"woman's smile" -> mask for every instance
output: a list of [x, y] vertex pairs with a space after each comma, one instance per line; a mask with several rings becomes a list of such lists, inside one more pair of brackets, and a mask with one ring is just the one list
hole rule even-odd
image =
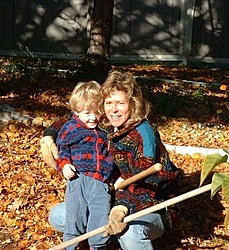
[[120, 91], [113, 92], [110, 96], [105, 99], [104, 106], [105, 113], [111, 124], [115, 127], [119, 127], [121, 126], [129, 119], [130, 113], [129, 101], [126, 96], [124, 92]]

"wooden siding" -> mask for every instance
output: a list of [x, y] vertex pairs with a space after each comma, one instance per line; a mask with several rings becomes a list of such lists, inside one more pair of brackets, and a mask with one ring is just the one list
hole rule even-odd
[[[229, 60], [229, 17], [228, 13], [229, 9], [229, 0], [115, 0], [112, 35], [111, 42], [111, 56], [116, 59], [173, 60], [191, 59], [200, 60], [209, 59], [213, 61], [217, 59], [225, 60]], [[80, 56], [86, 52], [88, 45], [88, 38], [87, 25], [92, 8], [93, 0], [0, 0], [0, 55], [3, 55], [29, 51], [35, 54], [39, 54], [47, 57], [51, 56], [56, 57], [76, 57]]]

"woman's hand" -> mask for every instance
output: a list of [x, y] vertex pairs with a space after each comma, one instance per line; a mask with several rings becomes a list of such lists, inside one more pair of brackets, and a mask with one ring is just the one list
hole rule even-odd
[[40, 140], [41, 150], [40, 150], [44, 161], [46, 162], [48, 166], [50, 166], [54, 168], [56, 167], [56, 160], [58, 157], [58, 150], [55, 143], [54, 142], [53, 138], [50, 136], [45, 136]]
[[62, 172], [63, 172], [64, 177], [67, 179], [71, 179], [76, 176], [77, 171], [76, 170], [74, 166], [70, 164], [65, 164]]
[[103, 235], [105, 237], [110, 236], [108, 235], [113, 235], [121, 233], [126, 227], [127, 225], [128, 224], [123, 222], [123, 221], [126, 216], [128, 212], [128, 208], [122, 205], [118, 205], [118, 206], [113, 207], [110, 212], [108, 223], [105, 227], [106, 230], [105, 231]]

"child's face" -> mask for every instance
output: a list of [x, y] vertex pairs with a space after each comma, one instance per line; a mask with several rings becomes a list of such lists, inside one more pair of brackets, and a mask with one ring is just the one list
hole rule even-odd
[[94, 112], [87, 110], [83, 110], [83, 111], [76, 113], [80, 120], [84, 122], [88, 128], [95, 128], [99, 122], [100, 117], [96, 116], [94, 113]]

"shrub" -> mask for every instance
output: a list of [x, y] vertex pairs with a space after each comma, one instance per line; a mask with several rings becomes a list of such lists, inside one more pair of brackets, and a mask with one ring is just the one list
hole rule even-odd
[[[229, 172], [223, 173], [219, 172], [215, 172], [212, 177], [211, 188], [211, 200], [217, 192], [222, 189], [222, 193], [224, 196], [227, 203], [229, 204], [229, 191], [228, 193], [229, 187]], [[222, 163], [227, 162], [228, 156], [228, 155], [221, 156], [223, 155], [217, 153], [215, 154], [211, 154], [206, 157], [201, 170], [200, 185], [201, 186], [207, 177], [215, 168], [217, 166]], [[226, 231], [229, 231], [229, 211], [227, 211], [224, 221], [224, 223]], [[228, 154], [229, 154], [229, 150], [223, 150]]]

